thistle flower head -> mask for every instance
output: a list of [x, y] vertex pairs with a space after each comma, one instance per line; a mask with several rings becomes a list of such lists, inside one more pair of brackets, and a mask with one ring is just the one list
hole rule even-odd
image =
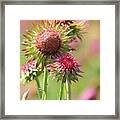
[[70, 81], [74, 81], [74, 82], [78, 81], [78, 76], [82, 77], [80, 73], [82, 73], [81, 69], [80, 71], [80, 66], [74, 58], [69, 54], [64, 54], [64, 55], [57, 58], [56, 58], [54, 63], [52, 64], [50, 64], [47, 66], [49, 71], [52, 72], [57, 72], [57, 76], [58, 74], [62, 76], [66, 76], [67, 75], [68, 76]]
[[48, 59], [53, 57], [67, 52], [71, 50], [72, 50], [68, 45], [69, 40], [73, 37], [70, 35], [68, 35], [71, 30], [60, 25], [60, 21], [58, 24], [55, 20], [41, 20], [40, 23], [35, 22], [35, 23], [32, 24], [32, 26], [31, 30], [27, 30], [25, 34], [23, 34], [23, 40], [22, 45], [24, 45], [23, 51], [26, 57], [30, 59], [28, 60], [38, 60], [43, 59], [43, 56]]
[[37, 35], [36, 40], [36, 45], [40, 52], [45, 55], [52, 54], [58, 51], [61, 46], [61, 39], [59, 33], [56, 31], [50, 30], [46, 30], [42, 32]]
[[24, 49], [23, 49], [25, 56], [31, 59], [35, 59], [43, 55], [49, 57], [62, 53], [65, 53], [73, 49], [68, 45], [68, 44], [72, 38], [78, 37], [78, 38], [82, 39], [83, 37], [84, 32], [83, 31], [86, 26], [85, 21], [84, 24], [80, 21], [81, 22], [77, 22], [74, 20], [41, 20], [40, 23], [35, 22], [32, 24], [32, 28], [30, 30], [26, 30], [26, 31], [23, 35], [23, 40], [22, 45], [24, 45]]
[[59, 64], [61, 68], [62, 66], [61, 70], [66, 71], [67, 69], [71, 70], [77, 67], [79, 67], [79, 65], [78, 64], [70, 54], [66, 54], [60, 57], [55, 60], [57, 64]]
[[37, 64], [36, 61], [28, 61], [21, 69], [21, 81], [22, 79], [23, 83], [28, 82], [32, 80], [33, 80], [37, 73], [36, 64]]
[[86, 20], [61, 20], [60, 22], [61, 26], [66, 27], [70, 30], [69, 34], [67, 34], [73, 37], [70, 39], [77, 38], [78, 38], [82, 41], [84, 39], [84, 35], [88, 30], [89, 22]]
[[30, 70], [35, 69], [36, 66], [36, 62], [34, 61], [28, 61], [26, 65], [25, 65], [21, 68], [21, 72], [25, 74], [30, 71]]

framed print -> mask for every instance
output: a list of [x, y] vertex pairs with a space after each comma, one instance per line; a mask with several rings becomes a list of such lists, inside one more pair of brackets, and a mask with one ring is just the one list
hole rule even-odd
[[2, 1], [1, 4], [1, 44], [1, 119], [55, 119], [61, 118], [66, 119], [106, 119], [119, 119], [119, 65], [119, 12], [120, 6], [118, 1], [84, 1], [78, 0], [80, 1], [13, 1]]

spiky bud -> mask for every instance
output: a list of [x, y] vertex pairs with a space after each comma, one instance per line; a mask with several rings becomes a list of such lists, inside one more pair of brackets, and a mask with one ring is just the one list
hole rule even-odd
[[66, 73], [69, 77], [70, 82], [71, 80], [75, 82], [75, 81], [79, 81], [78, 80], [77, 76], [83, 77], [79, 74], [83, 72], [80, 70], [80, 66], [76, 60], [69, 54], [64, 54], [63, 56], [59, 56], [56, 60], [55, 58], [55, 62], [53, 64], [49, 64], [48, 66], [48, 70], [52, 72], [56, 72], [56, 71], [62, 75], [66, 75]]
[[29, 81], [33, 80], [37, 73], [36, 64], [37, 64], [36, 61], [31, 61], [33, 60], [29, 61], [21, 68], [21, 79], [23, 83], [29, 82]]

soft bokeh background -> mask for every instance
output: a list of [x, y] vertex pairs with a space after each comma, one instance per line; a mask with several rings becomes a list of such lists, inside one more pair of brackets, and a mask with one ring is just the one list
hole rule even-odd
[[[88, 30], [87, 34], [84, 35], [84, 39], [82, 42], [78, 40], [73, 41], [70, 45], [78, 49], [76, 50], [78, 51], [73, 51], [72, 54], [78, 61], [81, 66], [82, 71], [84, 71], [83, 76], [82, 78], [79, 78], [79, 82], [77, 83], [72, 83], [72, 99], [75, 100], [91, 100], [100, 99], [100, 21], [98, 20], [90, 20], [88, 21], [89, 23]], [[33, 99], [31, 100], [37, 99], [36, 92], [36, 84], [34, 80], [26, 85], [22, 85], [22, 83], [20, 83], [20, 93], [22, 97], [23, 93], [29, 89], [29, 93], [27, 99]], [[49, 79], [48, 84], [48, 98], [49, 100], [53, 100], [57, 99], [59, 91], [59, 82], [57, 82], [51, 79]], [[22, 20], [21, 22], [20, 20], [20, 34], [22, 35], [26, 30], [31, 28], [31, 24], [33, 21], [26, 20]], [[23, 53], [21, 51], [20, 56], [20, 64], [22, 67], [25, 63], [27, 59], [25, 58]], [[22, 45], [21, 48], [19, 49], [22, 49]], [[40, 21], [35, 21], [38, 22]], [[22, 38], [21, 41], [22, 43]], [[41, 78], [42, 80], [42, 75]]]

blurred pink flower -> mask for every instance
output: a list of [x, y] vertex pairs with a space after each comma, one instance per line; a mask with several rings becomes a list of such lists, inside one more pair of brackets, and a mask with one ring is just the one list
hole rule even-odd
[[95, 39], [97, 40], [94, 40], [91, 44], [90, 49], [90, 53], [95, 54], [99, 54], [100, 49], [100, 45], [99, 40]]
[[97, 92], [95, 88], [88, 88], [86, 89], [81, 93], [80, 100], [95, 100], [96, 98]]
[[73, 37], [68, 45], [71, 49], [76, 50], [79, 45], [80, 45], [81, 41], [78, 37], [75, 37], [74, 39]]
[[29, 28], [31, 24], [35, 21], [39, 23], [39, 20], [21, 20], [20, 23], [20, 27], [21, 25], [20, 29], [21, 33], [23, 33]]
[[21, 20], [20, 23], [21, 28], [19, 29], [21, 29], [21, 33], [22, 33], [28, 28], [29, 24], [30, 23], [26, 20]]

